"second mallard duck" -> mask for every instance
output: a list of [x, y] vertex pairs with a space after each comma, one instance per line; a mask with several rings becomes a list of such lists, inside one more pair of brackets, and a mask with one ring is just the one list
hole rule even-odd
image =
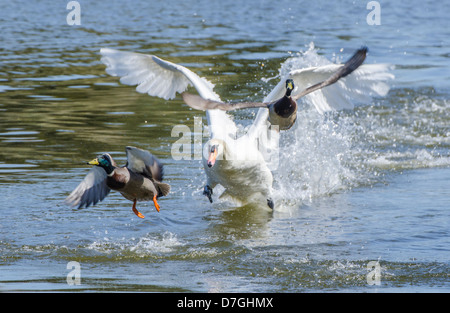
[[202, 110], [210, 110], [217, 109], [226, 111], [247, 108], [254, 108], [267, 107], [269, 110], [269, 122], [273, 125], [279, 126], [278, 130], [286, 130], [292, 127], [296, 121], [297, 113], [297, 100], [301, 97], [335, 83], [340, 79], [345, 77], [351, 73], [363, 63], [366, 57], [367, 47], [363, 47], [355, 52], [355, 54], [338, 70], [327, 79], [311, 86], [305, 89], [301, 92], [295, 95], [291, 95], [295, 88], [293, 79], [286, 79], [286, 91], [284, 96], [277, 100], [269, 103], [255, 102], [227, 103], [205, 99], [198, 95], [194, 95], [186, 92], [182, 93], [183, 100], [186, 104], [195, 109]]
[[115, 162], [108, 153], [99, 156], [87, 163], [94, 166], [79, 185], [75, 189], [66, 199], [66, 203], [77, 208], [86, 207], [93, 205], [102, 200], [108, 195], [111, 189], [118, 191], [127, 199], [133, 202], [132, 210], [140, 219], [145, 217], [136, 208], [136, 201], [147, 201], [152, 200], [158, 213], [160, 209], [157, 199], [162, 196], [166, 196], [170, 190], [170, 185], [161, 182], [163, 178], [163, 165], [158, 159], [149, 152], [135, 147], [126, 146], [127, 164], [121, 167], [117, 167]]

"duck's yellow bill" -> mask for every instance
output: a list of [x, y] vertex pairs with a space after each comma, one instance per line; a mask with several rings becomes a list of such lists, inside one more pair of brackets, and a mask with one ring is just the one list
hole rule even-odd
[[93, 165], [99, 165], [98, 158], [96, 158], [88, 162], [88, 164]]

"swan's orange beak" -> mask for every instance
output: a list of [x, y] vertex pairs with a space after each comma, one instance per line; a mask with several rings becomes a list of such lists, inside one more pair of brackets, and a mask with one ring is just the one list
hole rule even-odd
[[212, 145], [211, 148], [207, 162], [207, 166], [210, 168], [214, 166], [217, 157], [217, 153], [218, 154], [216, 145]]

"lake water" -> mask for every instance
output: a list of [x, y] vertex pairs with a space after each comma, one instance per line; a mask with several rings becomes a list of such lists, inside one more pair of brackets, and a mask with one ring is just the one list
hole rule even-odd
[[[80, 1], [81, 25], [67, 25], [66, 1], [4, 2], [0, 14], [0, 291], [102, 291], [225, 292], [450, 292], [450, 95], [448, 87], [450, 76], [450, 2], [380, 2], [380, 25], [367, 25], [367, 1], [191, 1], [111, 1]], [[186, 125], [194, 130], [194, 119], [205, 115], [182, 104], [181, 98], [169, 101], [137, 93], [133, 87], [121, 85], [116, 78], [107, 75], [98, 51], [102, 46], [151, 54], [187, 66], [216, 85], [215, 90], [226, 100], [260, 100], [269, 93], [283, 64], [312, 65], [317, 60], [342, 61], [363, 45], [370, 47], [366, 63], [392, 63], [396, 77], [387, 96], [357, 106], [354, 110], [321, 116], [303, 102], [294, 128], [284, 134], [280, 156], [281, 169], [274, 173], [277, 207], [272, 213], [255, 206], [240, 207], [218, 198], [212, 206], [201, 193], [206, 180], [200, 160], [173, 160], [170, 150], [177, 137], [170, 136], [174, 125]], [[131, 203], [114, 191], [98, 205], [81, 210], [68, 209], [62, 202], [90, 170], [84, 163], [102, 152], [110, 152], [119, 163], [124, 163], [127, 144], [150, 150], [165, 163], [165, 180], [173, 187], [168, 197], [160, 198], [161, 212], [156, 212], [151, 202], [138, 204], [146, 219], [139, 219], [131, 212]], [[255, 111], [233, 113], [240, 125], [248, 126]]]

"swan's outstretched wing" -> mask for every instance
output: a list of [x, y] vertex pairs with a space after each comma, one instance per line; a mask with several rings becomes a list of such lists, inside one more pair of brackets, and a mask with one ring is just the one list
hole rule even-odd
[[93, 166], [88, 173], [81, 182], [66, 199], [65, 201], [68, 205], [79, 208], [83, 207], [87, 207], [92, 204], [93, 205], [102, 200], [109, 194], [110, 190], [106, 183], [107, 175], [104, 169], [97, 166]]
[[[120, 82], [127, 85], [138, 85], [136, 91], [163, 98], [167, 100], [174, 98], [176, 94], [185, 91], [190, 84], [195, 88], [200, 96], [205, 99], [220, 101], [219, 97], [213, 90], [214, 85], [204, 78], [202, 78], [185, 67], [159, 58], [155, 56], [131, 52], [121, 51], [108, 48], [102, 48], [100, 52], [102, 56], [101, 61], [107, 66], [106, 71], [109, 75], [121, 77]], [[231, 119], [225, 112], [216, 110], [206, 112], [211, 137], [217, 136], [223, 138], [236, 134], [236, 126]]]
[[137, 85], [136, 90], [141, 93], [148, 93], [149, 95], [163, 98], [167, 100], [175, 97], [177, 93], [184, 92], [189, 85], [193, 85], [204, 98], [218, 100], [218, 96], [213, 91], [213, 86], [210, 82], [194, 73], [185, 67], [168, 61], [163, 60], [153, 55], [147, 55], [138, 53], [122, 51], [106, 48], [102, 48], [100, 52], [102, 56], [101, 61], [107, 66], [106, 71], [109, 75], [121, 77], [120, 82], [126, 85]]

